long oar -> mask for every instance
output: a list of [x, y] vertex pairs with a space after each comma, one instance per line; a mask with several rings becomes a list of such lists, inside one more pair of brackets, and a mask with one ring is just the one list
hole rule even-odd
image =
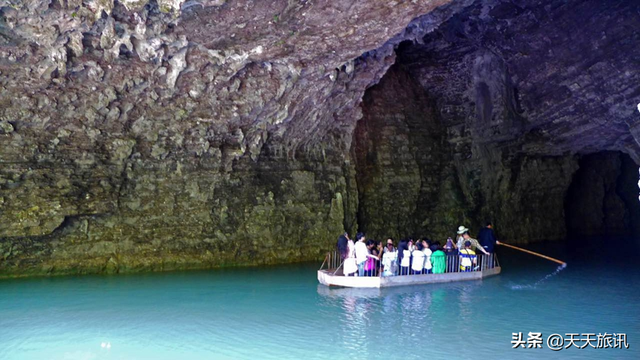
[[560, 260], [535, 252], [515, 246], [501, 242], [499, 242], [499, 245], [501, 245], [521, 251], [537, 256], [541, 257], [548, 260], [553, 261], [562, 265], [563, 268], [566, 267], [566, 262], [564, 262]]

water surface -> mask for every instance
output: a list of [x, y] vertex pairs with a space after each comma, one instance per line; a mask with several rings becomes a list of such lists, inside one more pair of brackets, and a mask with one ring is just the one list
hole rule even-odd
[[[345, 359], [490, 358], [637, 359], [640, 355], [640, 330], [638, 311], [640, 304], [640, 270], [624, 257], [570, 258], [568, 268], [536, 284], [556, 269], [556, 264], [509, 250], [501, 252], [502, 275], [485, 280], [376, 290], [354, 289], [330, 289], [317, 284], [316, 271], [319, 263], [275, 267], [152, 274], [21, 279], [0, 281], [0, 359]], [[541, 332], [544, 338], [553, 333], [626, 333], [629, 349], [569, 349], [553, 352], [543, 343], [543, 349], [512, 349], [511, 341], [513, 332], [523, 332], [525, 341], [529, 332]]]

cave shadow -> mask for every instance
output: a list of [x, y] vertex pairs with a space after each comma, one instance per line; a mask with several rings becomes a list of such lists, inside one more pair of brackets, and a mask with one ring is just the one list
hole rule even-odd
[[579, 168], [575, 173], [566, 194], [564, 204], [567, 238], [566, 245], [568, 254], [582, 258], [599, 257], [615, 258], [624, 257], [640, 248], [640, 206], [638, 182], [639, 168], [629, 155], [619, 152], [611, 152], [605, 151], [582, 156], [579, 161]]

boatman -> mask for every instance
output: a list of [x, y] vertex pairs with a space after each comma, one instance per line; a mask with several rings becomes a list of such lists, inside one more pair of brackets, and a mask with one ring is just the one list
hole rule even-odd
[[478, 240], [481, 246], [489, 253], [494, 253], [495, 244], [499, 244], [495, 236], [491, 222], [487, 222], [485, 227], [481, 229], [478, 235]]

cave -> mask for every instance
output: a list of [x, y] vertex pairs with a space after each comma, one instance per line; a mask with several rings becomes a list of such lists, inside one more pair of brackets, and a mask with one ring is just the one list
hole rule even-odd
[[110, 273], [272, 264], [322, 259], [341, 233], [363, 231], [371, 238], [422, 236], [443, 240], [462, 224], [476, 231], [487, 221], [492, 221], [501, 239], [519, 244], [564, 240], [573, 235], [631, 237], [638, 236], [637, 178], [640, 161], [640, 72], [639, 3], [632, 1], [473, 0], [347, 3], [273, 0], [236, 5], [234, 1], [59, 1], [31, 0], [0, 8], [0, 124], [0, 275]]
[[579, 168], [575, 173], [566, 195], [565, 202], [565, 209], [567, 228], [569, 238], [578, 241], [602, 238], [620, 240], [636, 239], [640, 238], [640, 202], [638, 198], [638, 165], [626, 154], [615, 152], [601, 152], [582, 156], [579, 161]]
[[[1, 0], [0, 9], [0, 358], [220, 358], [245, 359], [321, 358], [376, 359], [543, 357], [559, 351], [577, 358], [638, 358], [636, 313], [640, 305], [640, 59], [640, 0]], [[489, 250], [424, 249], [419, 241], [409, 253], [401, 239], [426, 237], [444, 244], [464, 225], [474, 237], [490, 221], [501, 245]], [[386, 245], [379, 259], [370, 243], [348, 243], [359, 232]]]
[[[499, 2], [490, 7], [485, 3], [477, 2], [454, 15], [434, 30], [412, 41], [401, 42], [395, 49], [396, 61], [380, 81], [366, 91], [361, 105], [363, 114], [354, 131], [353, 149], [359, 198], [358, 223], [363, 231], [376, 238], [422, 236], [444, 239], [461, 223], [477, 230], [487, 221], [492, 221], [502, 239], [516, 243], [528, 243], [581, 238], [637, 238], [640, 212], [638, 198], [637, 154], [621, 142], [619, 137], [627, 132], [625, 120], [635, 116], [632, 98], [626, 90], [604, 90], [617, 74], [629, 74], [629, 60], [623, 52], [638, 52], [632, 43], [614, 36], [616, 26], [606, 21], [609, 15], [625, 12], [631, 4], [604, 5], [593, 2], [549, 4], [542, 9], [536, 4]], [[594, 45], [596, 33], [614, 33], [599, 38], [595, 58], [574, 56]], [[588, 22], [584, 22], [584, 13], [600, 12]], [[554, 36], [552, 41], [538, 41], [546, 36]]]

